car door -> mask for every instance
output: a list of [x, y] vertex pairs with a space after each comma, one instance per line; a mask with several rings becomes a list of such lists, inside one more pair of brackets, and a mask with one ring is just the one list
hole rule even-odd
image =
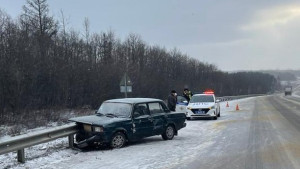
[[186, 108], [188, 104], [188, 101], [182, 96], [177, 96], [176, 111], [177, 112], [181, 112], [186, 113]]
[[167, 122], [167, 115], [164, 110], [161, 103], [157, 102], [152, 102], [154, 103], [148, 103], [149, 110], [151, 115], [153, 119], [153, 135], [157, 135], [162, 134], [164, 130], [164, 126]]
[[153, 124], [153, 120], [149, 112], [148, 107], [146, 103], [135, 104], [134, 108], [132, 118], [133, 116], [133, 134], [134, 138], [139, 139], [144, 137], [151, 136], [154, 127]]

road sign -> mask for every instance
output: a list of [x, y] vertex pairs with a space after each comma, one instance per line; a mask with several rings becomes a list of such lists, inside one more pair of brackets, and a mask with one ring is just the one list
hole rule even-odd
[[121, 80], [120, 85], [121, 86], [132, 86], [132, 83], [129, 77], [128, 77], [127, 73], [125, 73]]
[[124, 86], [120, 86], [120, 91], [121, 93], [125, 93], [125, 91], [130, 92], [132, 92], [132, 86], [126, 86], [128, 87]]
[[121, 93], [125, 93], [125, 98], [127, 98], [127, 94], [128, 92], [132, 92], [132, 83], [130, 79], [127, 74], [126, 72], [125, 74], [121, 80], [120, 85], [120, 91]]

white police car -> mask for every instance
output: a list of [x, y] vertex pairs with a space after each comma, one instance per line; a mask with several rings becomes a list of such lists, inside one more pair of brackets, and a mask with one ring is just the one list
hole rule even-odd
[[194, 94], [191, 99], [186, 109], [186, 115], [187, 119], [191, 119], [201, 117], [212, 117], [215, 119], [217, 119], [217, 117], [220, 117], [220, 109], [219, 100], [216, 100], [214, 93], [215, 92], [208, 91], [210, 92], [205, 92], [202, 94]]
[[176, 111], [177, 112], [181, 112], [185, 113], [186, 112], [186, 108], [188, 104], [188, 103], [187, 99], [182, 96], [177, 96]]

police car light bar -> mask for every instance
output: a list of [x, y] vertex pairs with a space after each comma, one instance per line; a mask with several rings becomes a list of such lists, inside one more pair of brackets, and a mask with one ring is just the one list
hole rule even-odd
[[214, 91], [212, 90], [208, 90], [203, 92], [205, 94], [214, 94]]

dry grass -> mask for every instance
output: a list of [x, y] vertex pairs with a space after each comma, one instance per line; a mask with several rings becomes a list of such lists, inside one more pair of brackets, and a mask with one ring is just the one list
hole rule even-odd
[[58, 110], [50, 109], [42, 109], [44, 110], [27, 111], [12, 113], [13, 112], [2, 114], [0, 116], [0, 137], [7, 135], [13, 136], [18, 135], [25, 132], [29, 129], [33, 129], [33, 128], [49, 126], [52, 123], [56, 123], [57, 126], [62, 125], [67, 123], [69, 118], [73, 117], [93, 114], [95, 110], [87, 109], [62, 109]]

